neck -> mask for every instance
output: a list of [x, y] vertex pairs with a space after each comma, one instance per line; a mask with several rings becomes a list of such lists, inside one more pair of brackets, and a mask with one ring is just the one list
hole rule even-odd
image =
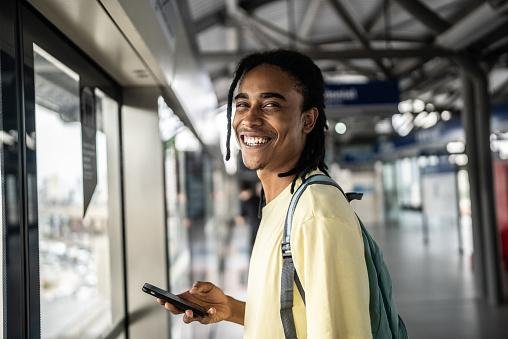
[[295, 176], [281, 177], [277, 176], [279, 172], [269, 172], [262, 170], [258, 170], [257, 174], [261, 182], [264, 192], [266, 203], [268, 203], [271, 201], [287, 187], [291, 183]]

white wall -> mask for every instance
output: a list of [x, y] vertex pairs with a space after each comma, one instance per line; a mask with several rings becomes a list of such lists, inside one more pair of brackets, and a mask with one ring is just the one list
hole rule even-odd
[[363, 198], [359, 201], [352, 201], [352, 206], [365, 225], [368, 226], [378, 225], [383, 222], [383, 214], [381, 201], [382, 197], [378, 189], [377, 190], [379, 177], [374, 170], [370, 171], [353, 171], [345, 169], [339, 169], [336, 164], [332, 166], [330, 173], [332, 177], [333, 177], [346, 193], [354, 191], [356, 192], [363, 193]]
[[443, 227], [443, 225], [447, 226], [456, 227], [458, 220], [457, 182], [455, 172], [446, 172], [444, 173], [423, 174], [422, 179], [423, 211], [426, 214], [429, 227]]
[[157, 93], [149, 89], [132, 88], [124, 91], [124, 105], [122, 111], [124, 179], [125, 219], [127, 250], [127, 265], [129, 312], [131, 319], [130, 338], [168, 338], [169, 334], [168, 316], [165, 310], [157, 304], [153, 298], [141, 291], [143, 283], [148, 282], [167, 289], [167, 269], [166, 264], [163, 177], [163, 159], [162, 146], [159, 135], [157, 108]]

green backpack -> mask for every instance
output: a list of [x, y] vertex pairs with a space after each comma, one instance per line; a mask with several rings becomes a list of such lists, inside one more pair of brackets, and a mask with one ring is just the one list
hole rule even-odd
[[[360, 219], [357, 216], [361, 229], [364, 246], [364, 253], [369, 279], [370, 300], [369, 307], [372, 335], [374, 339], [408, 339], [406, 328], [397, 311], [392, 295], [392, 285], [389, 272], [384, 262], [380, 248], [367, 231]], [[300, 197], [308, 186], [314, 184], [319, 184], [335, 186], [345, 195], [348, 201], [362, 198], [362, 194], [354, 193], [345, 193], [335, 181], [326, 175], [315, 175], [306, 179], [293, 195], [286, 215], [282, 245], [283, 264], [281, 278], [281, 306], [280, 313], [286, 339], [297, 339], [292, 309], [293, 305], [293, 283], [294, 281], [305, 304], [305, 292], [295, 269], [292, 257], [290, 244], [293, 215]]]

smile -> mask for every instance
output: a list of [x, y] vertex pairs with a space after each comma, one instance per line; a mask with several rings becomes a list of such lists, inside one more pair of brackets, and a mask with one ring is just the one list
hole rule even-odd
[[259, 147], [264, 145], [270, 142], [271, 138], [265, 137], [255, 136], [251, 136], [241, 135], [241, 139], [243, 144], [249, 147]]

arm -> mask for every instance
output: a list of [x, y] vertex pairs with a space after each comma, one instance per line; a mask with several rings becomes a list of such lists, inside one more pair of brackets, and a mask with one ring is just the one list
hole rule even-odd
[[197, 321], [203, 324], [209, 324], [219, 322], [224, 320], [236, 323], [242, 325], [244, 324], [245, 302], [239, 301], [229, 296], [225, 295], [221, 289], [209, 282], [196, 282], [190, 290], [183, 293], [179, 294], [180, 297], [202, 306], [206, 308], [208, 315], [204, 317], [194, 317], [193, 312], [189, 310], [182, 311], [171, 304], [160, 299], [156, 299], [158, 303], [165, 306], [165, 308], [173, 314], [180, 314], [185, 313], [182, 320], [186, 323]]
[[302, 281], [306, 294], [306, 314], [307, 334], [309, 338], [371, 338], [369, 306], [369, 297], [368, 276], [364, 259], [363, 242], [359, 228], [354, 219], [331, 217], [314, 216], [294, 229], [294, 246], [293, 254], [295, 261], [295, 267]]

